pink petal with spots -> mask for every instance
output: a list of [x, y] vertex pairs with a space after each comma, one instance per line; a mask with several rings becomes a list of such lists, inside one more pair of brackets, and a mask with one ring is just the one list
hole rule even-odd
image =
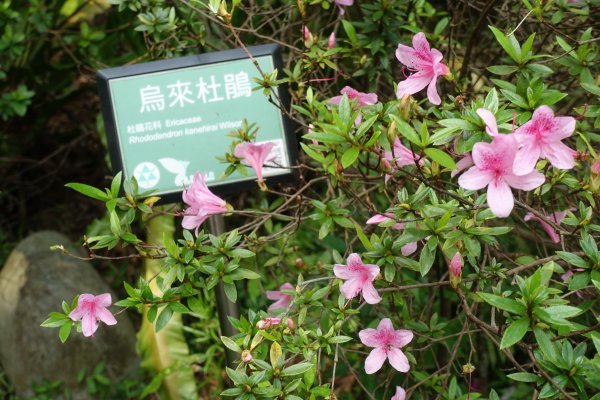
[[487, 196], [487, 201], [490, 208], [494, 215], [497, 217], [503, 218], [509, 216], [514, 206], [514, 200], [512, 192], [509, 185], [503, 180], [497, 180], [491, 182], [488, 187]]
[[378, 347], [372, 350], [369, 355], [365, 360], [365, 372], [368, 374], [372, 374], [380, 370], [384, 363], [387, 358], [387, 354], [383, 348]]

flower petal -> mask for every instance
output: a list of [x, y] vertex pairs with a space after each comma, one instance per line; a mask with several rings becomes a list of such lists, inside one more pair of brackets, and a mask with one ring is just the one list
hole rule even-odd
[[379, 331], [384, 331], [393, 332], [394, 330], [393, 324], [389, 318], [383, 318], [379, 323], [377, 329]]
[[361, 341], [365, 346], [372, 347], [381, 347], [385, 345], [379, 338], [378, 332], [376, 329], [368, 328], [359, 331], [359, 337]]
[[96, 311], [97, 311], [97, 318], [99, 319], [107, 325], [115, 325], [117, 322], [115, 318], [111, 312], [107, 309], [103, 307], [99, 307]]
[[407, 244], [401, 248], [401, 254], [404, 256], [408, 256], [412, 254], [416, 251], [418, 247], [418, 243], [417, 242], [413, 242]]
[[95, 296], [95, 300], [96, 304], [101, 306], [104, 307], [108, 307], [112, 304], [111, 295], [110, 293], [106, 293]]
[[371, 304], [376, 304], [380, 302], [381, 298], [377, 291], [371, 282], [365, 282], [363, 286], [362, 287], [362, 294], [364, 299], [366, 303]]
[[424, 89], [431, 81], [434, 75], [429, 75], [422, 72], [418, 72], [408, 77], [406, 80], [398, 83], [397, 89], [396, 96], [400, 99], [407, 95], [411, 95], [416, 93]]
[[524, 175], [529, 173], [533, 171], [537, 162], [540, 157], [541, 149], [537, 142], [533, 141], [517, 151], [513, 164], [513, 171], [515, 175]]
[[437, 82], [437, 76], [434, 75], [429, 83], [428, 87], [427, 92], [428, 99], [432, 104], [437, 105], [441, 104], [441, 99], [437, 91], [436, 80]]
[[82, 331], [84, 336], [86, 337], [93, 336], [94, 333], [97, 329], [99, 324], [97, 320], [95, 315], [92, 315], [88, 313], [83, 317], [82, 322]]
[[553, 166], [560, 169], [572, 169], [575, 165], [574, 151], [570, 148], [561, 142], [555, 142], [551, 144], [546, 144], [544, 147], [544, 155]]
[[509, 185], [502, 179], [494, 180], [488, 185], [487, 196], [487, 201], [490, 208], [494, 215], [501, 218], [507, 217], [511, 212], [514, 206], [514, 200], [512, 192]]
[[400, 348], [405, 346], [412, 341], [412, 340], [414, 336], [413, 332], [410, 330], [400, 329], [395, 331], [394, 335], [394, 339], [392, 343], [393, 346], [398, 347]]
[[479, 108], [476, 112], [484, 122], [486, 125], [486, 131], [490, 136], [494, 136], [498, 135], [498, 131], [496, 118], [492, 112], [484, 108]]
[[388, 352], [387, 356], [388, 356], [389, 361], [392, 366], [393, 367], [400, 372], [408, 372], [410, 369], [410, 365], [406, 356], [400, 349], [392, 347]]
[[380, 370], [387, 357], [387, 355], [384, 349], [379, 346], [371, 351], [369, 355], [365, 360], [365, 372], [368, 374], [372, 374]]
[[546, 142], [551, 141], [558, 141], [570, 137], [574, 133], [576, 125], [576, 120], [572, 117], [566, 117], [555, 117], [554, 120], [555, 124], [554, 129], [547, 133], [544, 138]]
[[482, 171], [478, 167], [474, 166], [465, 172], [459, 177], [458, 182], [460, 186], [468, 190], [478, 190], [483, 188], [489, 184], [493, 180], [494, 176], [493, 172], [488, 170]]
[[336, 264], [335, 264], [333, 269], [334, 271], [334, 275], [338, 278], [343, 279], [345, 280], [354, 278], [356, 276], [346, 265]]
[[512, 187], [518, 189], [527, 191], [532, 190], [538, 187], [544, 183], [545, 177], [543, 174], [537, 171], [533, 171], [528, 174], [520, 176], [508, 174], [504, 176], [505, 181]]
[[349, 300], [357, 296], [363, 287], [363, 283], [358, 279], [348, 279], [341, 287], [340, 291], [345, 298]]
[[402, 387], [398, 386], [396, 387], [396, 391], [394, 395], [390, 400], [405, 400], [406, 396], [406, 392]]

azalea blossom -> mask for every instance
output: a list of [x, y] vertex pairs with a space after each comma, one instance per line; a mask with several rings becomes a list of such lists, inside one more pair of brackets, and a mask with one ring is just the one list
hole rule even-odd
[[276, 155], [271, 155], [271, 150], [275, 147], [275, 143], [269, 142], [258, 144], [246, 142], [237, 144], [234, 150], [234, 155], [242, 160], [243, 163], [251, 167], [256, 173], [259, 184], [264, 182], [262, 171], [264, 163], [273, 159]]
[[[553, 227], [541, 218], [530, 212], [528, 212], [523, 219], [526, 221], [535, 220], [539, 222], [548, 235], [554, 243], [560, 243], [560, 235], [555, 231]], [[553, 221], [559, 226], [566, 215], [568, 210], [560, 211], [547, 215], [547, 218]]]
[[82, 332], [85, 337], [93, 336], [99, 325], [99, 321], [101, 321], [108, 325], [115, 325], [117, 322], [111, 312], [107, 309], [111, 304], [112, 302], [110, 293], [106, 293], [95, 296], [93, 294], [85, 293], [79, 296], [77, 307], [69, 313], [69, 318], [75, 321], [81, 320]]
[[[418, 159], [419, 164], [423, 164], [423, 160], [419, 158], [418, 154], [415, 153], [410, 149], [403, 145], [399, 138], [396, 136], [393, 146], [392, 151], [387, 151], [383, 152], [383, 158], [387, 161], [387, 165], [391, 165], [392, 174], [397, 168], [401, 168], [408, 165], [415, 165]], [[386, 174], [385, 178], [385, 182], [387, 182], [391, 176], [390, 174]]]
[[329, 100], [329, 104], [339, 105], [340, 102], [344, 94], [351, 100], [356, 99], [360, 106], [365, 106], [377, 104], [378, 98], [377, 94], [373, 93], [366, 93], [360, 92], [349, 86], [346, 86], [340, 91], [341, 95], [335, 96]]
[[441, 62], [443, 55], [439, 50], [430, 47], [424, 33], [420, 32], [412, 38], [413, 48], [399, 43], [396, 53], [396, 58], [410, 70], [415, 72], [406, 79], [398, 84], [396, 96], [399, 98], [417, 93], [427, 86], [427, 95], [430, 102], [436, 105], [441, 104], [441, 100], [437, 92], [436, 83], [438, 77], [448, 74], [449, 70], [447, 66]]
[[285, 309], [287, 309], [291, 300], [291, 295], [280, 292], [283, 290], [294, 290], [294, 286], [290, 283], [285, 283], [280, 286], [279, 291], [266, 291], [266, 297], [271, 300], [278, 300], [267, 308], [270, 311]]
[[405, 400], [406, 396], [406, 392], [405, 391], [402, 387], [398, 386], [397, 385], [395, 395], [389, 400]]
[[379, 323], [377, 329], [364, 329], [359, 332], [359, 336], [362, 343], [367, 346], [374, 348], [365, 361], [365, 370], [367, 374], [372, 374], [378, 371], [382, 366], [387, 358], [393, 367], [400, 372], [409, 372], [410, 366], [407, 357], [400, 349], [412, 341], [413, 337], [412, 331], [408, 330], [394, 330], [393, 326], [389, 318], [384, 318]]
[[335, 276], [345, 281], [341, 288], [342, 295], [347, 299], [351, 299], [361, 293], [365, 301], [370, 304], [375, 304], [381, 301], [381, 298], [377, 291], [374, 287], [372, 283], [380, 272], [379, 266], [371, 264], [363, 264], [360, 255], [353, 253], [348, 256], [347, 265], [338, 264], [334, 265], [334, 272]]
[[211, 192], [206, 184], [204, 174], [200, 175], [197, 171], [194, 175], [192, 183], [188, 189], [183, 191], [183, 200], [189, 207], [185, 209], [182, 223], [182, 227], [190, 230], [195, 229], [196, 236], [198, 234], [198, 230], [202, 223], [211, 215], [221, 213], [230, 209], [225, 201]]
[[[394, 216], [395, 217], [393, 213], [387, 213], [383, 214], [377, 214], [372, 217], [365, 222], [368, 224], [380, 224], [386, 221], [393, 220]], [[408, 256], [414, 253], [417, 249], [418, 243], [416, 242], [412, 242], [405, 245], [401, 248], [401, 254], [404, 256]], [[392, 229], [400, 231], [404, 229], [404, 223], [398, 222], [391, 226]]]
[[478, 190], [487, 186], [487, 199], [489, 207], [496, 217], [508, 217], [514, 206], [514, 200], [511, 187], [527, 191], [532, 190], [543, 184], [544, 180], [544, 175], [536, 171], [532, 171], [524, 175], [516, 175], [513, 171], [513, 166], [517, 151], [517, 142], [513, 135], [499, 135], [494, 137], [492, 143], [479, 142], [474, 145], [472, 154], [474, 166], [460, 176], [458, 182], [461, 187], [470, 190]]
[[345, 13], [344, 5], [345, 6], [351, 6], [354, 4], [354, 0], [334, 0], [334, 2], [339, 8], [339, 14], [343, 16]]
[[520, 127], [514, 132], [520, 147], [514, 162], [514, 170], [516, 175], [524, 175], [533, 170], [538, 159], [546, 159], [555, 167], [561, 169], [570, 169], [574, 167], [575, 163], [575, 151], [564, 144], [562, 140], [572, 135], [575, 129], [576, 121], [573, 117], [555, 117], [551, 108], [544, 105], [535, 110], [533, 114], [532, 119]]

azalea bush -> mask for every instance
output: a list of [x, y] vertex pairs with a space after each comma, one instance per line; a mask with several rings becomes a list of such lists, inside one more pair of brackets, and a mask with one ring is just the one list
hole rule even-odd
[[[600, 161], [597, 154], [600, 135], [598, 1], [556, 1], [458, 2], [447, 7], [427, 1], [317, 1], [263, 5], [213, 0], [208, 3], [184, 2], [177, 7], [206, 20], [207, 33], [242, 47], [266, 37], [286, 46], [286, 67], [279, 82], [268, 70], [256, 85], [278, 105], [273, 86], [286, 82], [293, 106], [284, 113], [296, 122], [301, 155], [297, 165], [298, 181], [285, 187], [270, 185], [261, 172], [273, 149], [255, 143], [249, 123], [233, 133], [232, 154], [214, 156], [257, 176], [257, 188], [246, 200], [218, 197], [207, 187], [201, 170], [183, 194], [181, 207], [156, 206], [157, 199], [116, 174], [110, 188], [102, 190], [82, 184], [71, 184], [72, 189], [106, 203], [111, 231], [84, 240], [92, 255], [123, 245], [135, 256], [161, 260], [159, 272], [124, 284], [128, 296], [109, 308], [110, 299], [104, 294], [84, 294], [63, 305], [63, 313], [53, 313], [44, 325], [58, 327], [62, 341], [76, 328], [86, 336], [115, 322], [110, 313], [119, 307], [141, 311], [158, 332], [178, 313], [189, 323], [205, 314], [215, 287], [222, 284], [227, 297], [241, 306], [242, 316], [230, 319], [238, 334], [220, 337], [219, 343], [237, 356], [229, 366], [221, 365], [228, 379], [219, 396], [241, 399], [501, 399], [600, 399], [600, 276], [599, 225]], [[166, 214], [172, 215], [181, 227], [173, 239], [166, 235], [158, 246], [140, 235], [138, 222]], [[159, 7], [146, 11], [144, 2], [119, 0], [120, 8], [139, 13], [139, 27], [151, 47], [174, 40], [161, 38], [161, 29], [150, 30], [148, 13], [159, 15]], [[206, 229], [207, 218], [224, 214], [228, 231], [217, 236]]]

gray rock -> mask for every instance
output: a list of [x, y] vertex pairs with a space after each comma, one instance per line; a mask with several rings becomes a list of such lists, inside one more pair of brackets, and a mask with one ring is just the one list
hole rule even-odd
[[[34, 382], [59, 380], [72, 389], [73, 399], [88, 399], [84, 385], [76, 384], [77, 374], [84, 368], [89, 372], [102, 361], [105, 365], [105, 375], [113, 380], [136, 373], [139, 362], [135, 350], [136, 337], [133, 326], [124, 313], [117, 316], [118, 325], [110, 326], [101, 323], [94, 337], [87, 338], [73, 330], [67, 342], [63, 345], [58, 338], [58, 329], [40, 327], [51, 311], [61, 311], [61, 300], [69, 302], [78, 294], [85, 293], [97, 294], [111, 292], [109, 288], [89, 263], [65, 255], [58, 251], [49, 251], [50, 246], [61, 243], [73, 253], [78, 254], [67, 237], [56, 232], [46, 231], [33, 234], [24, 240], [14, 249], [0, 273], [0, 362], [20, 397], [28, 397], [33, 394], [31, 387]], [[113, 301], [117, 300], [112, 293]]]

